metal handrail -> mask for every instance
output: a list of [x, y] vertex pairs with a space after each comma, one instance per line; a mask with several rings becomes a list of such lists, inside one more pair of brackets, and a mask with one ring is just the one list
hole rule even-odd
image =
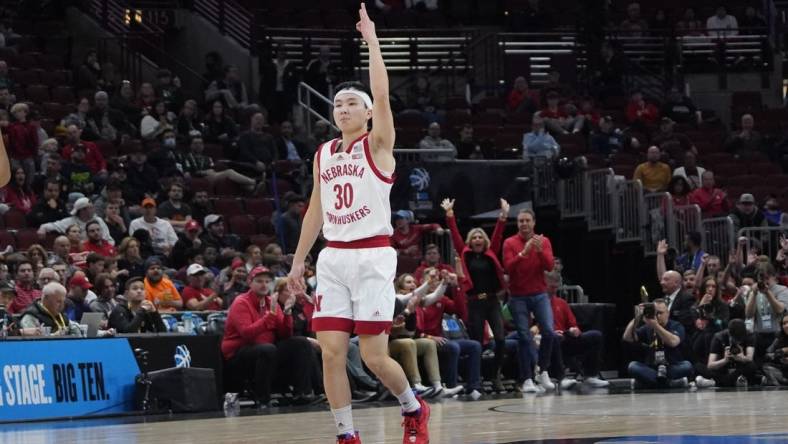
[[326, 97], [321, 93], [304, 82], [300, 82], [297, 91], [297, 103], [302, 109], [307, 114], [304, 119], [304, 123], [306, 126], [307, 135], [312, 133], [312, 120], [310, 116], [315, 118], [328, 124], [336, 131], [340, 129], [333, 123], [330, 114], [329, 117], [324, 116], [314, 109], [312, 105], [312, 96], [314, 96], [318, 102], [327, 105], [329, 110], [333, 110], [333, 102]]

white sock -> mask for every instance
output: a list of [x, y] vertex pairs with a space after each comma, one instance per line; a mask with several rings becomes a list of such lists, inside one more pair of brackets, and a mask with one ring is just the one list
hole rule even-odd
[[338, 431], [338, 435], [342, 435], [347, 434], [353, 435], [355, 432], [353, 424], [352, 410], [352, 406], [349, 405], [339, 409], [331, 409], [332, 413], [335, 419], [335, 423]]
[[408, 387], [404, 392], [396, 396], [401, 405], [402, 409], [406, 413], [414, 412], [420, 408], [420, 404], [412, 390]]

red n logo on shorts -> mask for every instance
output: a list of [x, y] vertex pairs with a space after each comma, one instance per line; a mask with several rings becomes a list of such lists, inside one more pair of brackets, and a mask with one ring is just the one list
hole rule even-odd
[[323, 296], [321, 295], [317, 295], [315, 299], [315, 310], [316, 312], [320, 312], [321, 310], [321, 304]]

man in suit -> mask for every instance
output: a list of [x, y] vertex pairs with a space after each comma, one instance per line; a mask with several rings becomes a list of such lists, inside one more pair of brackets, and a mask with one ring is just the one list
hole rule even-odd
[[670, 318], [677, 321], [682, 324], [689, 337], [694, 330], [694, 317], [692, 308], [695, 303], [695, 299], [691, 293], [682, 290], [682, 275], [676, 271], [670, 270], [663, 273], [660, 283], [663, 293], [663, 298], [668, 308]]
[[280, 134], [276, 139], [276, 149], [279, 160], [302, 161], [309, 161], [313, 154], [301, 141], [294, 139], [294, 128], [292, 122], [288, 121], [283, 121], [280, 125]]

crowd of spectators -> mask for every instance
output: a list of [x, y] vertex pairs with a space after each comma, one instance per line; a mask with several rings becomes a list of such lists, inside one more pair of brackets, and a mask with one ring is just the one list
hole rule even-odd
[[[21, 213], [40, 241], [19, 251], [5, 250], [0, 261], [0, 302], [15, 319], [3, 324], [5, 333], [32, 336], [48, 334], [80, 335], [79, 323], [84, 312], [103, 312], [102, 334], [157, 332], [183, 328], [172, 314], [179, 311], [227, 312], [222, 352], [234, 391], [247, 389], [259, 406], [271, 406], [279, 375], [294, 404], [321, 402], [320, 349], [308, 325], [319, 298], [314, 292], [314, 266], [308, 263], [306, 294], [290, 294], [283, 282], [299, 235], [306, 199], [301, 194], [315, 146], [331, 137], [330, 127], [319, 123], [312, 134], [303, 134], [290, 122], [294, 83], [303, 75], [278, 51], [261, 70], [259, 105], [233, 66], [223, 66], [217, 53], [206, 57], [207, 83], [201, 97], [189, 97], [171, 71], [160, 70], [154, 82], [135, 85], [118, 77], [90, 51], [75, 72], [75, 87], [87, 92], [48, 134], [27, 102], [16, 100], [7, 62], [0, 61], [0, 126], [12, 163], [12, 182], [2, 190], [3, 211]], [[406, 211], [394, 214], [392, 245], [419, 268], [396, 277], [397, 301], [390, 353], [402, 364], [414, 389], [426, 397], [465, 394], [476, 400], [485, 391], [547, 391], [585, 383], [598, 388], [609, 384], [599, 376], [602, 338], [599, 331], [581, 331], [570, 307], [557, 295], [562, 280], [549, 239], [534, 232], [535, 213], [524, 210], [517, 215], [518, 232], [504, 241], [503, 231], [510, 209], [504, 200], [493, 236], [476, 227], [462, 237], [453, 214], [453, 201], [443, 201], [447, 230], [439, 224], [416, 225]], [[786, 384], [787, 289], [778, 284], [788, 270], [788, 241], [784, 241], [776, 258], [745, 254], [746, 238], [721, 271], [718, 259], [703, 254], [697, 234], [691, 234], [687, 250], [668, 271], [667, 244], [658, 248], [658, 269], [665, 298], [638, 307], [622, 339], [642, 345], [628, 370], [642, 386], [686, 384], [693, 375], [696, 385]], [[621, 155], [647, 158], [632, 172], [648, 192], [669, 192], [677, 205], [697, 204], [707, 217], [730, 215], [738, 228], [778, 225], [782, 216], [777, 197], [769, 196], [762, 211], [750, 192], [731, 199], [716, 183], [712, 170], [698, 165], [704, 149], [679, 128], [703, 126], [703, 116], [689, 97], [674, 89], [661, 107], [635, 91], [613, 117], [597, 106], [597, 97], [579, 94], [555, 72], [539, 91], [519, 76], [502, 105], [509, 114], [529, 116], [522, 139], [522, 157], [560, 157], [567, 151], [561, 142], [579, 139], [610, 165]], [[275, 241], [260, 245], [229, 230], [225, 215], [213, 209], [208, 193], [193, 186], [197, 179], [233, 183], [250, 194], [267, 197], [270, 186], [289, 187], [273, 216]], [[404, 110], [430, 122], [418, 148], [443, 152], [424, 156], [430, 161], [491, 157], [491, 149], [474, 136], [474, 126], [465, 123], [453, 141], [443, 136], [440, 125], [450, 123], [444, 105], [426, 77], [420, 76], [409, 90]], [[751, 113], [742, 115], [740, 129], [729, 134], [723, 145], [734, 159], [750, 160], [770, 153]], [[348, 369], [357, 399], [383, 398], [388, 395], [361, 365], [358, 347], [348, 346]], [[337, 76], [324, 49], [302, 73], [318, 91], [327, 91]], [[604, 91], [622, 91], [620, 66], [615, 49], [607, 44], [602, 49], [606, 64], [595, 79]], [[456, 256], [442, 259], [437, 245], [421, 246], [424, 233], [445, 234], [451, 234]], [[633, 31], [653, 29], [631, 5], [625, 23]], [[708, 23], [735, 33], [737, 22], [722, 9]], [[406, 5], [433, 9], [437, 2], [413, 2]], [[534, 18], [543, 13], [538, 2], [530, 2]], [[221, 154], [207, 156], [207, 145]], [[505, 386], [504, 379], [516, 380], [516, 386]], [[375, 2], [384, 10], [393, 2]], [[688, 20], [686, 29], [702, 29]], [[485, 357], [494, 363], [483, 371]], [[268, 116], [279, 125], [268, 127]]]
[[785, 273], [788, 240], [781, 238], [779, 251], [773, 258], [760, 254], [754, 240], [744, 237], [739, 239], [724, 269], [719, 258], [701, 250], [699, 233], [689, 232], [684, 252], [676, 252], [664, 240], [659, 242], [657, 249], [657, 271], [663, 295], [651, 302], [635, 306], [634, 317], [625, 330], [623, 338], [634, 358], [627, 368], [638, 386], [647, 388], [668, 387], [686, 387], [692, 384], [699, 388], [762, 385], [784, 385], [786, 381], [785, 337], [788, 332], [786, 305], [788, 301], [788, 277]]

